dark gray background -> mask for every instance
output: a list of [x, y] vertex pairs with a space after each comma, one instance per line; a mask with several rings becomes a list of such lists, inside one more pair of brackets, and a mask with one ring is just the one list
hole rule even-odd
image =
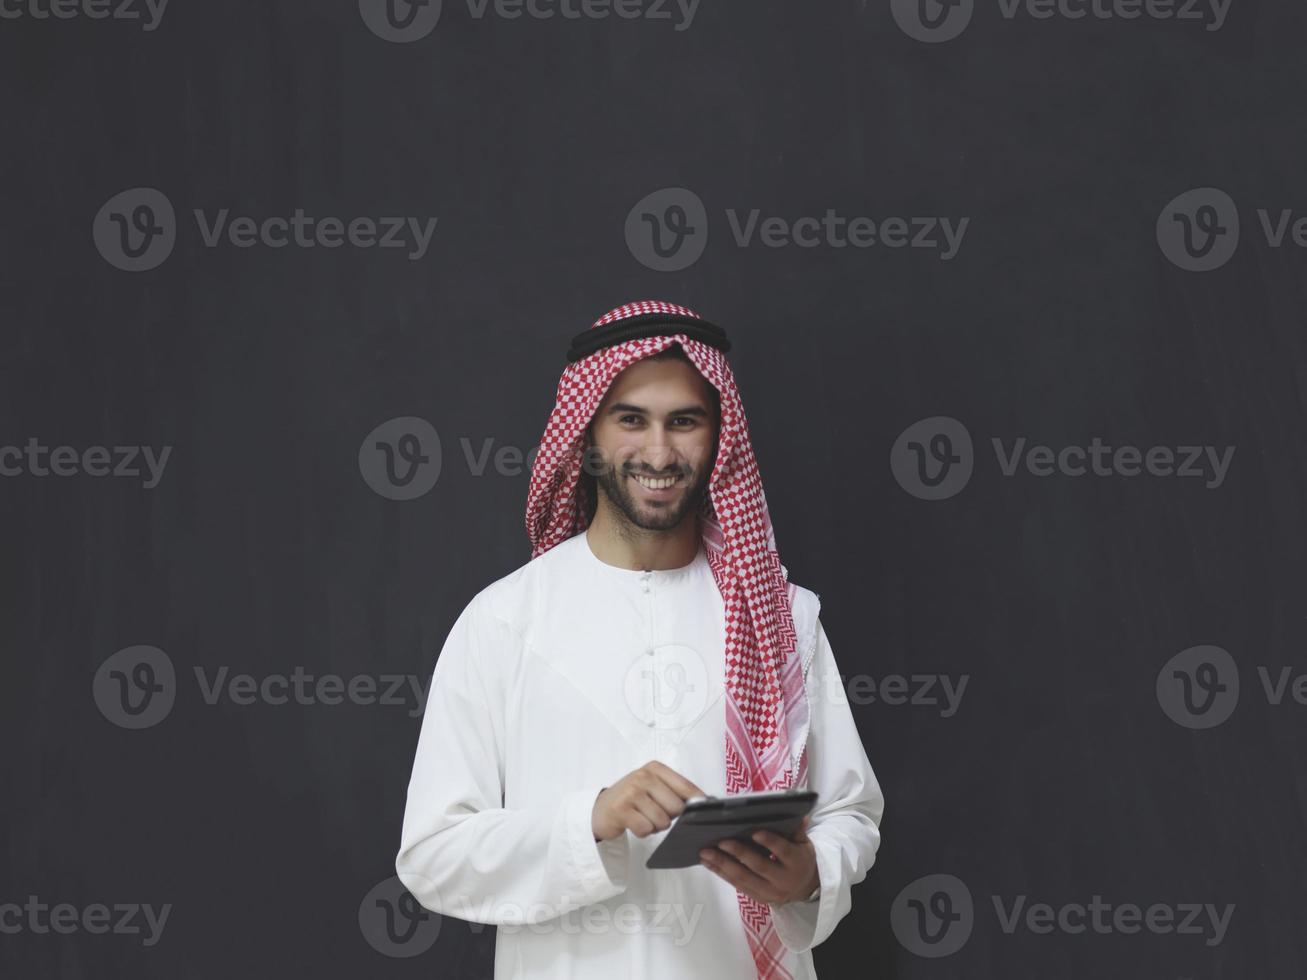
[[[1006, 18], [984, 1], [960, 38], [926, 45], [898, 29], [887, 4], [704, 0], [689, 31], [666, 22], [475, 19], [452, 1], [425, 40], [392, 45], [369, 33], [354, 2], [171, 2], [156, 32], [127, 21], [0, 19], [3, 226], [0, 444], [174, 446], [163, 481], [21, 475], [2, 478], [4, 824], [1, 901], [173, 903], [160, 943], [122, 935], [0, 934], [0, 972], [13, 977], [491, 976], [493, 932], [446, 919], [435, 948], [411, 960], [385, 958], [365, 943], [356, 919], [363, 895], [391, 873], [419, 720], [402, 707], [204, 704], [190, 671], [430, 674], [446, 632], [471, 595], [529, 558], [522, 519], [527, 475], [472, 477], [456, 457], [459, 438], [530, 448], [541, 436], [570, 336], [614, 304], [646, 297], [686, 303], [726, 326], [783, 559], [795, 581], [816, 591], [842, 673], [970, 675], [957, 715], [918, 705], [856, 705], [855, 717], [887, 798], [883, 851], [847, 917], [815, 956], [822, 977], [1294, 978], [1304, 974], [1304, 706], [1266, 703], [1255, 666], [1306, 668], [1303, 415], [1307, 402], [1303, 250], [1262, 241], [1254, 209], [1306, 209], [1303, 5], [1235, 0], [1220, 31], [1177, 21]], [[1183, 479], [1002, 476], [988, 447], [993, 436], [1051, 444], [1236, 445], [1232, 469], [1220, 489]], [[736, 248], [722, 215], [727, 208], [773, 215], [968, 215], [964, 246], [951, 262], [919, 249]], [[439, 216], [431, 251], [416, 263], [395, 249], [203, 248], [190, 209], [249, 215]], [[1193, 936], [1004, 933], [989, 896], [1033, 902], [1234, 903], [1230, 932], [1216, 948]], [[429, 419], [444, 439], [446, 468], [434, 490], [414, 502], [386, 500], [361, 479], [356, 454], [371, 428], [402, 414]], [[648, 192], [679, 185], [706, 201], [713, 230], [703, 257], [683, 273], [657, 273], [636, 262], [622, 234], [628, 210]], [[1178, 726], [1160, 710], [1153, 684], [1167, 659], [1198, 643], [1224, 647], [1239, 665], [1244, 693], [1231, 720], [1205, 732]], [[976, 472], [962, 494], [934, 503], [904, 493], [887, 464], [898, 433], [934, 414], [961, 419], [977, 442]], [[167, 650], [183, 681], [170, 717], [144, 732], [111, 725], [90, 696], [99, 664], [135, 643]], [[96, 253], [91, 221], [109, 198], [142, 185], [167, 194], [181, 222], [176, 251], [156, 270], [127, 274]], [[1160, 252], [1153, 229], [1168, 200], [1210, 185], [1238, 201], [1244, 236], [1231, 262], [1209, 273], [1184, 272]], [[951, 958], [920, 959], [895, 940], [889, 908], [903, 887], [932, 872], [965, 880], [978, 907], [971, 941]]]

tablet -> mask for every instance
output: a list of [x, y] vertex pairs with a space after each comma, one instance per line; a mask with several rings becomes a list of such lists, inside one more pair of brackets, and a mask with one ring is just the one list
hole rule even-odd
[[647, 860], [646, 867], [653, 869], [683, 868], [700, 865], [699, 851], [727, 838], [738, 840], [765, 855], [771, 854], [766, 848], [751, 839], [751, 832], [764, 828], [790, 839], [816, 804], [817, 793], [810, 790], [786, 790], [741, 794], [723, 797], [694, 797], [689, 800], [668, 831], [666, 836]]

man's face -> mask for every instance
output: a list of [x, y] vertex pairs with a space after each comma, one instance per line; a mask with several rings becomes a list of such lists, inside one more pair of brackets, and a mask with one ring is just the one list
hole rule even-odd
[[677, 526], [688, 513], [696, 512], [715, 462], [719, 416], [710, 383], [690, 364], [675, 358], [655, 361], [645, 359], [623, 370], [611, 385], [591, 424], [589, 443], [595, 449], [586, 459], [601, 491], [627, 521], [644, 530], [667, 530]]

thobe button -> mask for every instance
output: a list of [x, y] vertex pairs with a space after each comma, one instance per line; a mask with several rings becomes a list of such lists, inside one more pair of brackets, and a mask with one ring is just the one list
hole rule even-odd
[[653, 648], [648, 648], [645, 652], [646, 656], [654, 656], [655, 652]]
[[646, 723], [646, 727], [654, 727], [656, 723], [655, 719], [649, 719]]

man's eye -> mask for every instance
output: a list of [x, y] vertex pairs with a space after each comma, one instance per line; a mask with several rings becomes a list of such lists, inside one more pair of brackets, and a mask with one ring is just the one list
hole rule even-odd
[[[640, 423], [644, 421], [641, 416], [629, 414], [619, 417], [618, 421], [622, 424], [635, 423]], [[674, 418], [673, 422], [687, 424], [679, 427], [689, 427], [695, 424], [696, 420], [687, 416]]]

